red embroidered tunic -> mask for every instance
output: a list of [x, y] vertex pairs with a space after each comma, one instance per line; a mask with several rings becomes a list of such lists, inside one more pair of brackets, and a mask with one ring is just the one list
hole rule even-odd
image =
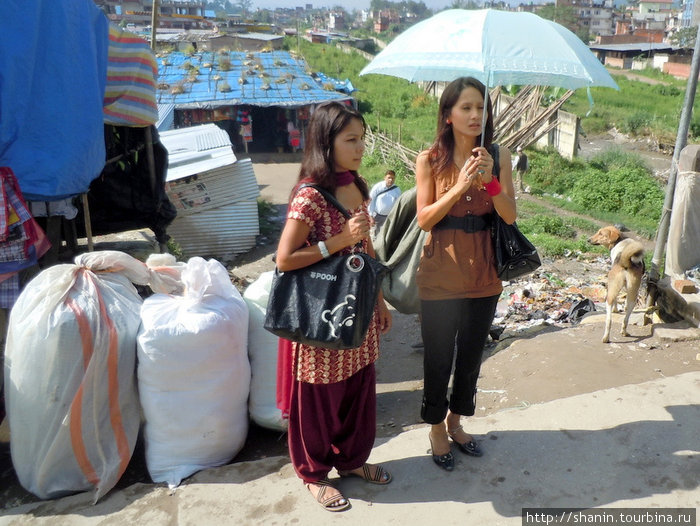
[[[366, 366], [377, 360], [379, 344], [378, 312], [375, 306], [375, 312], [363, 344], [357, 348], [341, 350], [334, 350], [309, 346], [304, 344], [293, 343], [293, 374], [298, 381], [317, 384], [329, 384], [345, 380]], [[310, 229], [307, 241], [312, 245], [325, 240], [341, 232], [345, 223], [345, 218], [333, 205], [327, 204], [322, 194], [309, 186], [298, 191], [289, 206], [287, 218], [302, 221], [308, 225]], [[367, 206], [364, 202], [359, 208], [348, 210], [351, 215], [361, 212], [368, 215]], [[368, 243], [363, 240], [361, 251], [366, 252]], [[340, 252], [344, 254], [350, 253], [351, 249], [347, 247]]]

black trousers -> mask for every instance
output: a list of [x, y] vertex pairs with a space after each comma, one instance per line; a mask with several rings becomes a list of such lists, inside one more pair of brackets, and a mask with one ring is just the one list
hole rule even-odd
[[[494, 316], [499, 294], [492, 297], [421, 301], [421, 329], [424, 346], [424, 392], [421, 415], [424, 421], [433, 425], [444, 421], [448, 410], [460, 415], [471, 416], [475, 411], [476, 384], [479, 375], [484, 348]], [[448, 403], [447, 397], [448, 385], [454, 362], [454, 371], [452, 392]]]

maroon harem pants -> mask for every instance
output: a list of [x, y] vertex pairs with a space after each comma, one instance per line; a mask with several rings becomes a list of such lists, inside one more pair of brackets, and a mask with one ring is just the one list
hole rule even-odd
[[376, 377], [374, 364], [370, 364], [346, 380], [330, 384], [312, 384], [293, 380], [288, 429], [288, 442], [291, 460], [297, 474], [305, 482], [314, 482], [325, 478], [333, 467], [339, 470], [352, 470], [362, 466], [369, 457], [376, 435]]

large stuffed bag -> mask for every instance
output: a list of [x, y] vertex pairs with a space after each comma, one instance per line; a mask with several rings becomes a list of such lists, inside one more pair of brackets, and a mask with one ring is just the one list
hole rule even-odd
[[139, 430], [140, 416], [135, 380], [136, 338], [140, 320], [141, 299], [132, 283], [149, 285], [153, 274], [144, 264], [126, 254], [114, 250], [79, 255], [73, 264], [56, 265], [43, 270], [22, 291], [10, 314], [5, 365], [5, 388], [11, 439], [11, 453], [15, 471], [23, 487], [40, 498], [52, 498], [76, 492], [93, 490], [95, 502], [113, 487], [126, 469], [134, 449]]
[[244, 290], [243, 297], [248, 306], [250, 315], [249, 326], [248, 351], [251, 367], [251, 380], [250, 397], [248, 402], [251, 419], [261, 427], [278, 431], [286, 431], [288, 421], [282, 417], [282, 413], [277, 406], [277, 391], [278, 337], [265, 329], [263, 325], [274, 272], [270, 271], [263, 273]]
[[247, 355], [248, 309], [240, 294], [231, 283], [227, 270], [219, 262], [196, 257], [189, 260], [181, 275], [185, 290], [182, 295], [156, 294], [146, 299], [141, 310], [141, 325], [138, 336], [138, 360], [137, 371], [140, 400], [144, 416], [144, 436], [147, 468], [153, 482], [165, 482], [171, 487], [177, 486], [185, 478], [202, 469], [227, 464], [242, 449], [248, 433], [248, 416], [247, 403], [250, 385], [250, 366]]

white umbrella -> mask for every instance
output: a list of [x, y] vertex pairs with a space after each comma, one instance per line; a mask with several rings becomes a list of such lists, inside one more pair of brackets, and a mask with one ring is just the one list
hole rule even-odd
[[360, 75], [375, 73], [404, 78], [410, 81], [450, 81], [461, 76], [473, 76], [489, 87], [508, 84], [558, 86], [570, 89], [595, 86], [603, 86], [619, 89], [607, 70], [580, 39], [565, 27], [529, 12], [513, 12], [488, 9], [478, 10], [453, 9], [441, 12], [412, 26], [398, 36], [361, 71]]

